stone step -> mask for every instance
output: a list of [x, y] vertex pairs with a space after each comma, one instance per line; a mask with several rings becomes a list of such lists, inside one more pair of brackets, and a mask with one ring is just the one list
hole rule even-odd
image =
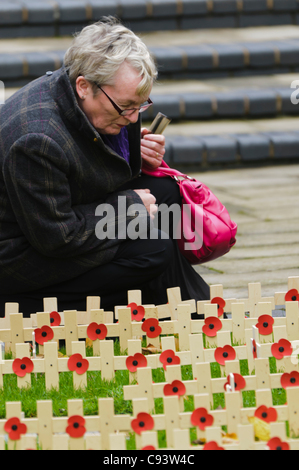
[[[234, 128], [234, 123], [230, 122], [230, 132], [222, 133], [219, 132], [219, 123], [212, 123], [216, 125], [210, 130], [215, 132], [208, 134], [200, 132], [200, 124], [187, 125], [182, 133], [182, 125], [177, 125], [169, 126], [165, 132], [166, 138], [166, 149], [165, 160], [170, 166], [183, 167], [189, 166], [193, 168], [204, 169], [226, 165], [232, 166], [264, 164], [271, 164], [293, 162], [299, 162], [299, 134], [298, 130], [290, 130], [282, 132], [268, 131], [256, 131], [253, 133], [238, 133], [238, 122]], [[208, 124], [203, 127], [207, 130]], [[297, 126], [293, 121], [293, 127]], [[268, 125], [272, 124], [268, 121]]]
[[253, 26], [284, 25], [298, 24], [299, 18], [299, 6], [297, 0], [58, 0], [54, 1], [48, 0], [10, 0], [0, 0], [0, 37], [6, 38], [19, 37], [53, 36], [69, 34], [79, 30], [86, 25], [98, 20], [107, 15], [117, 16], [136, 31], [179, 30], [184, 30], [196, 28], [233, 28]]
[[[241, 42], [217, 43], [202, 43], [193, 38], [193, 42], [189, 41], [174, 45], [161, 42], [162, 46], [149, 45], [158, 67], [160, 79], [176, 80], [181, 79], [203, 79], [208, 78], [265, 75], [280, 73], [296, 73], [299, 69], [299, 28], [294, 28], [298, 36], [284, 39]], [[25, 45], [21, 48], [18, 41], [2, 41], [0, 45], [0, 79], [7, 82], [7, 86], [21, 86], [43, 74], [48, 70], [55, 70], [62, 65], [65, 51], [71, 42], [71, 38], [64, 38], [61, 42], [57, 39], [50, 44], [54, 46], [51, 50], [48, 46], [38, 46], [33, 50]], [[162, 41], [164, 35], [160, 35]]]

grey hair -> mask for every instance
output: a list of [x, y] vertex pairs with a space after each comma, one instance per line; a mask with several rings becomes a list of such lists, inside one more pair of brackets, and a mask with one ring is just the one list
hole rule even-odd
[[[120, 66], [126, 61], [137, 71], [142, 79], [137, 89], [137, 94], [142, 97], [149, 94], [151, 87], [157, 76], [157, 69], [154, 61], [149, 51], [143, 41], [130, 30], [124, 26], [115, 18], [108, 17], [101, 21], [93, 24], [84, 28], [81, 32], [76, 34], [70, 47], [67, 51], [64, 58], [64, 64], [68, 72], [73, 89], [76, 90], [76, 78], [81, 75], [93, 84], [106, 85], [113, 85], [115, 76]], [[93, 88], [95, 94], [100, 90], [94, 85]]]

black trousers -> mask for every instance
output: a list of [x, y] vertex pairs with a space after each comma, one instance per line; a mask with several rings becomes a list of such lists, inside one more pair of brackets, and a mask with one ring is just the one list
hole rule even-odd
[[[115, 257], [112, 262], [98, 267], [74, 279], [25, 294], [1, 296], [0, 315], [4, 316], [4, 302], [18, 302], [20, 311], [25, 317], [38, 311], [43, 311], [43, 297], [58, 297], [58, 310], [86, 310], [86, 297], [95, 295], [101, 297], [101, 307], [108, 311], [114, 310], [115, 305], [128, 305], [127, 291], [137, 289], [142, 290], [142, 303], [160, 305], [168, 302], [166, 289], [179, 286], [181, 288], [182, 300], [192, 299], [199, 300], [209, 299], [209, 287], [181, 254], [178, 249], [177, 242], [171, 238], [172, 234], [170, 229], [170, 239], [162, 238], [162, 233], [157, 222], [158, 228], [153, 229], [151, 236], [146, 239], [124, 240], [120, 245]], [[177, 185], [171, 178], [155, 178], [146, 175], [142, 175], [120, 189], [143, 189], [148, 188], [156, 198], [156, 203], [169, 205], [181, 203], [180, 193]], [[195, 313], [192, 318], [197, 318]]]

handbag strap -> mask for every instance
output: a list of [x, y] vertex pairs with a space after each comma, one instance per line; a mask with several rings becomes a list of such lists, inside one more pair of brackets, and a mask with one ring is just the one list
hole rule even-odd
[[162, 160], [160, 167], [154, 170], [148, 170], [144, 169], [141, 171], [145, 174], [156, 177], [164, 177], [169, 176], [176, 180], [179, 184], [180, 178], [185, 179], [192, 180], [190, 181], [195, 181], [195, 179], [188, 176], [175, 169], [169, 167], [166, 162]]

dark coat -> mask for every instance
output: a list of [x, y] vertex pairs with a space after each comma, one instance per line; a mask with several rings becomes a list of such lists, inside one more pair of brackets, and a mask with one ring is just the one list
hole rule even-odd
[[52, 74], [48, 74], [34, 81], [17, 92], [0, 108], [0, 159], [2, 171], [0, 175], [0, 294], [30, 291], [71, 279], [97, 266], [107, 263], [112, 260], [122, 240], [99, 240], [95, 233], [95, 227], [100, 218], [94, 214], [98, 205], [105, 202], [113, 205], [116, 215], [116, 224], [128, 224], [134, 217], [128, 217], [126, 213], [118, 213], [118, 195], [126, 196], [127, 207], [134, 203], [141, 203], [139, 196], [133, 191], [116, 191], [121, 185], [138, 176], [141, 166], [140, 143], [140, 122], [128, 126], [130, 150], [130, 164], [104, 144], [99, 135], [79, 107], [66, 72], [64, 67]]

